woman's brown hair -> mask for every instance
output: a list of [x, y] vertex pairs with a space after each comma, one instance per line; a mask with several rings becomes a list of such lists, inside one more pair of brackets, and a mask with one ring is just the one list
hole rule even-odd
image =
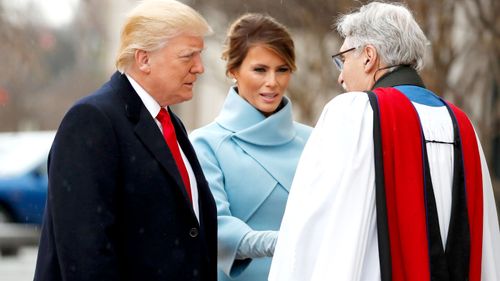
[[227, 61], [226, 68], [226, 75], [231, 71], [240, 67], [247, 54], [249, 49], [254, 46], [262, 45], [272, 50], [284, 60], [287, 65], [292, 71], [296, 71], [295, 59], [294, 44], [289, 32], [285, 26], [278, 22], [273, 18], [267, 15], [252, 13], [248, 13], [237, 19], [230, 27], [226, 39], [222, 58]]

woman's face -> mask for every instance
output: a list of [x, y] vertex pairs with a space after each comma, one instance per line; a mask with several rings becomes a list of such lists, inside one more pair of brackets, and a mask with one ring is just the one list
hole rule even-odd
[[233, 77], [237, 80], [238, 94], [267, 117], [274, 113], [280, 104], [291, 77], [291, 69], [280, 56], [270, 49], [262, 45], [257, 45], [250, 48], [240, 67], [230, 72]]

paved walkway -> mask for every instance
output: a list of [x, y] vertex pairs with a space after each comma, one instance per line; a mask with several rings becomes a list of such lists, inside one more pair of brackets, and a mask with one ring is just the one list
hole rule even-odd
[[18, 255], [13, 257], [4, 257], [0, 256], [0, 281], [32, 281], [34, 273], [37, 251], [37, 247], [26, 247], [21, 249]]

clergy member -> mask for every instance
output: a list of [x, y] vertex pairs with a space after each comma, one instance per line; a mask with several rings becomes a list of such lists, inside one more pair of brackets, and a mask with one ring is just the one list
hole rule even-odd
[[480, 142], [468, 117], [458, 108], [438, 96], [426, 88], [418, 73], [423, 67], [425, 49], [428, 41], [409, 10], [404, 5], [373, 2], [353, 13], [341, 17], [336, 26], [340, 34], [345, 39], [339, 53], [332, 57], [340, 72], [338, 81], [348, 92], [335, 98], [326, 105], [300, 159], [289, 197], [277, 244], [269, 278], [270, 281], [379, 280], [404, 280], [408, 281], [443, 280], [500, 281], [500, 238], [498, 220], [490, 177]]

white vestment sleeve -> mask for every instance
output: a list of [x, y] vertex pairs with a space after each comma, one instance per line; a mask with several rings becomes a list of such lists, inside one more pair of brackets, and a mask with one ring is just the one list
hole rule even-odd
[[339, 95], [327, 104], [303, 151], [292, 185], [278, 239], [269, 277], [270, 281], [343, 280], [380, 280], [376, 225], [374, 153], [372, 129], [373, 125], [373, 112], [366, 93], [351, 93]]
[[484, 202], [483, 209], [483, 235], [482, 258], [482, 266], [481, 279], [485, 281], [496, 281], [500, 280], [500, 233], [494, 195], [491, 180], [483, 151], [477, 135], [476, 136], [478, 143], [481, 162], [483, 185], [483, 198]]

